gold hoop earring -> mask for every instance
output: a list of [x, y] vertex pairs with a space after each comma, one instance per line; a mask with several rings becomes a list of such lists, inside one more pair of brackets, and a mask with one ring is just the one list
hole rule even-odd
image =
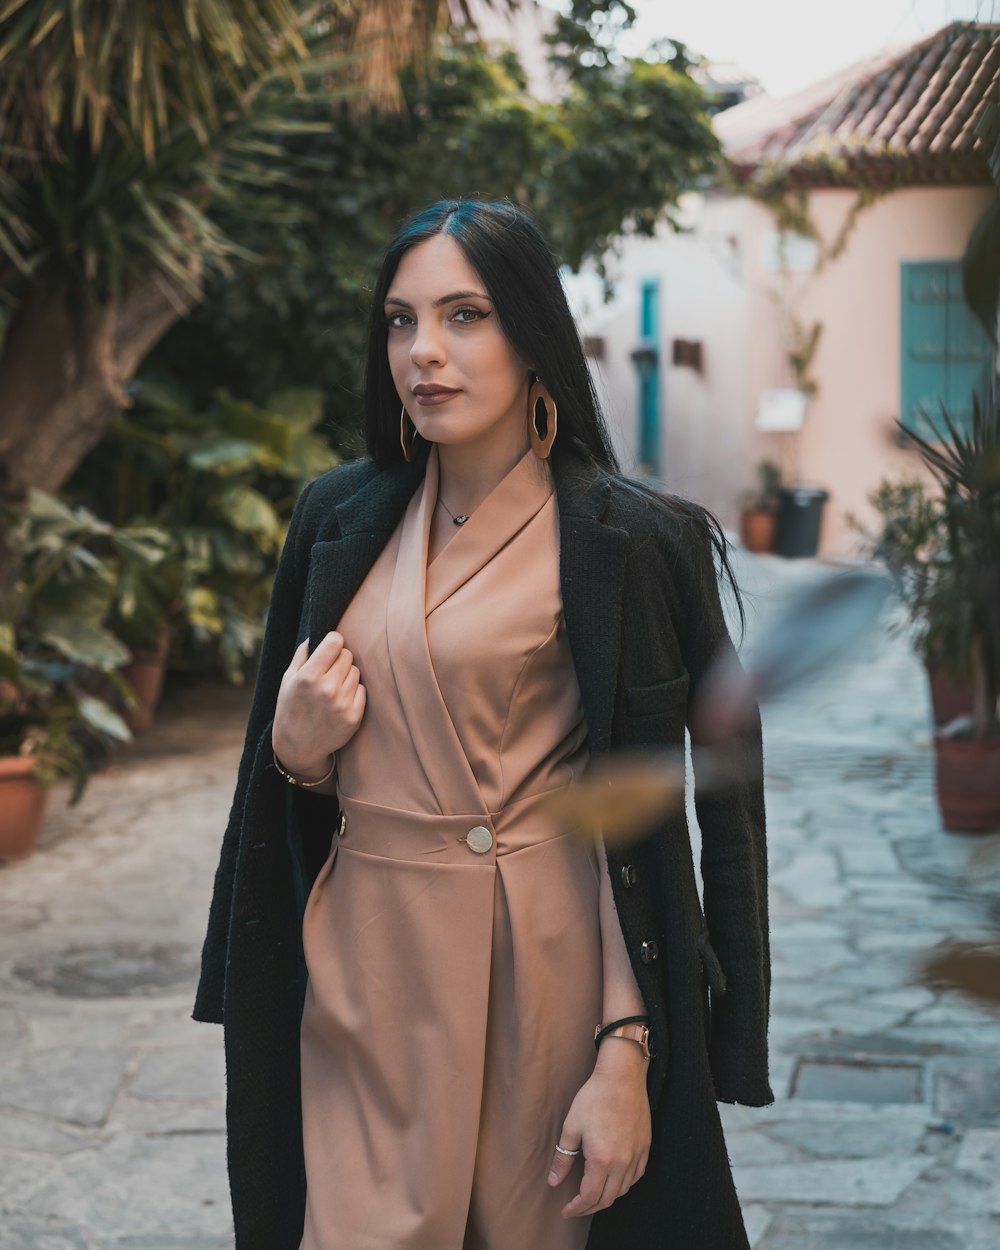
[[[530, 388], [528, 400], [528, 430], [532, 448], [538, 457], [544, 460], [549, 457], [556, 436], [557, 426], [557, 407], [549, 391], [539, 379]], [[537, 404], [541, 401], [545, 410], [546, 420], [546, 431], [544, 438], [537, 430]]]
[[402, 406], [400, 420], [400, 440], [404, 459], [409, 463], [414, 460], [416, 440], [419, 434], [414, 424], [409, 420], [412, 431], [412, 435], [407, 432], [408, 415], [404, 406]]

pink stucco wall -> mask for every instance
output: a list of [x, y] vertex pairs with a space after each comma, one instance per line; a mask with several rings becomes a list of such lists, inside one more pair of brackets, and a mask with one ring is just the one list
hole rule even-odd
[[[843, 256], [802, 282], [799, 307], [805, 323], [820, 322], [824, 328], [813, 371], [819, 387], [800, 437], [802, 477], [825, 485], [831, 493], [823, 533], [823, 551], [838, 553], [852, 551], [856, 541], [844, 518], [848, 510], [867, 518], [872, 513], [865, 498], [882, 477], [919, 476], [920, 464], [916, 452], [900, 447], [893, 421], [900, 413], [900, 265], [905, 261], [958, 259], [963, 253], [970, 231], [995, 194], [988, 189], [912, 188], [892, 193], [861, 213]], [[834, 240], [854, 198], [849, 191], [823, 191], [812, 195], [812, 217], [825, 240]]]
[[[916, 454], [899, 446], [893, 424], [900, 407], [900, 265], [905, 261], [960, 258], [971, 229], [994, 195], [989, 188], [908, 188], [884, 196], [860, 213], [843, 254], [814, 272], [780, 273], [764, 261], [775, 221], [768, 210], [745, 197], [693, 197], [687, 208], [688, 230], [680, 235], [664, 229], [655, 240], [629, 240], [612, 268], [619, 292], [613, 304], [584, 317], [584, 330], [604, 337], [606, 358], [595, 367], [618, 447], [627, 468], [635, 468], [638, 423], [636, 374], [628, 354], [638, 340], [638, 291], [643, 277], [660, 276], [662, 290], [662, 479], [668, 487], [709, 505], [727, 526], [736, 527], [738, 494], [753, 480], [755, 463], [765, 456], [782, 461], [786, 477], [829, 490], [820, 547], [823, 554], [853, 554], [858, 540], [844, 518], [847, 511], [870, 517], [866, 497], [882, 478], [919, 474]], [[753, 424], [761, 389], [795, 385], [787, 357], [791, 313], [805, 326], [819, 321], [824, 328], [811, 372], [819, 388], [798, 435], [762, 435]], [[827, 248], [837, 236], [857, 196], [851, 190], [823, 190], [811, 193], [811, 216]], [[701, 372], [668, 364], [673, 338], [697, 339], [703, 344], [704, 366]]]

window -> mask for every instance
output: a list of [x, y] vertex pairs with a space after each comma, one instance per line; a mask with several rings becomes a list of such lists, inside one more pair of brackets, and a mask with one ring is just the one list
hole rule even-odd
[[961, 286], [961, 264], [960, 260], [935, 262], [904, 262], [901, 267], [902, 287], [901, 327], [901, 418], [906, 428], [925, 437], [934, 435], [927, 421], [928, 415], [939, 422], [942, 402], [954, 423], [962, 430], [971, 428], [973, 392], [984, 400], [994, 351], [987, 335], [965, 302]]

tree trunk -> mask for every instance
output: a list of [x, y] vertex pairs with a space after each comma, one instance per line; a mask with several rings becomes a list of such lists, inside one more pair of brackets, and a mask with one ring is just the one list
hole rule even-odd
[[67, 284], [45, 275], [36, 279], [11, 322], [0, 367], [0, 462], [3, 494], [9, 499], [20, 500], [32, 486], [54, 494], [97, 442], [118, 411], [131, 403], [125, 388], [143, 358], [168, 329], [189, 310], [190, 302], [158, 274], [146, 278], [120, 299], [102, 306], [89, 303]]
[[[98, 441], [116, 414], [131, 403], [125, 388], [140, 363], [163, 334], [190, 309], [192, 301], [159, 274], [152, 274], [119, 299], [103, 306], [90, 303], [68, 284], [45, 274], [35, 279], [10, 324], [0, 364], [0, 493], [10, 502], [20, 502], [32, 486], [54, 494]], [[8, 569], [10, 557], [0, 527], [0, 586]]]

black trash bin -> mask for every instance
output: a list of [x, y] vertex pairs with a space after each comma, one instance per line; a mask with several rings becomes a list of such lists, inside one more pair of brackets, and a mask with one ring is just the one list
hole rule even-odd
[[776, 548], [777, 554], [786, 557], [812, 557], [817, 554], [824, 505], [828, 497], [828, 492], [822, 488], [797, 486], [780, 488], [779, 497]]

